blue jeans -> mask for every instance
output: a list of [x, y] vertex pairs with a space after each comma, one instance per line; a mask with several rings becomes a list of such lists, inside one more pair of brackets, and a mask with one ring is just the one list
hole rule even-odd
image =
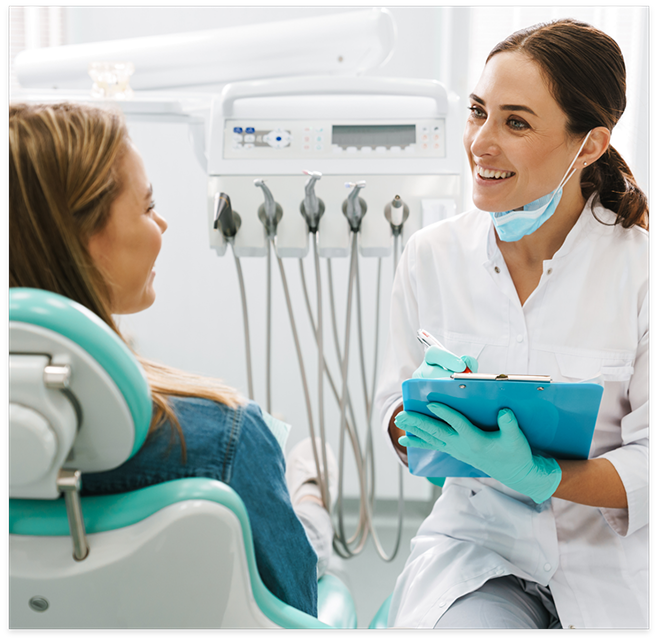
[[90, 495], [121, 493], [183, 477], [206, 477], [224, 482], [235, 490], [246, 506], [253, 534], [256, 560], [260, 576], [269, 590], [282, 601], [313, 616], [317, 616], [317, 557], [298, 518], [293, 510], [285, 479], [285, 460], [282, 450], [264, 421], [260, 407], [252, 402], [233, 410], [215, 402], [197, 398], [171, 398], [171, 403], [182, 427], [187, 448], [187, 462], [183, 465], [180, 445], [174, 429], [167, 423], [150, 435], [141, 449], [127, 462], [112, 471], [83, 474], [81, 494]]

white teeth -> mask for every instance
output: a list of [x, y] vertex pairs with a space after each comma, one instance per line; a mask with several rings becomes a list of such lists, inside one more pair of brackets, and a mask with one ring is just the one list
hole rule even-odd
[[509, 172], [497, 170], [484, 169], [480, 167], [477, 167], [477, 171], [480, 176], [484, 178], [493, 178], [498, 179], [503, 178], [507, 178], [513, 175], [513, 172]]

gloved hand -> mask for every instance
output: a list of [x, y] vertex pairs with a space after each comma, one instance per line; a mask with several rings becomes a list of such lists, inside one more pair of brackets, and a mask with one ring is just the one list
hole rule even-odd
[[533, 454], [525, 436], [520, 429], [514, 413], [508, 409], [500, 409], [497, 419], [499, 431], [487, 432], [479, 429], [460, 413], [441, 403], [429, 403], [427, 407], [440, 421], [416, 412], [400, 412], [395, 419], [395, 423], [399, 428], [412, 434], [400, 438], [399, 443], [405, 447], [419, 447], [444, 452], [465, 463], [471, 465], [511, 488], [532, 498], [537, 504], [551, 497], [559, 485], [562, 475], [561, 468], [554, 459]]
[[413, 374], [413, 378], [448, 378], [455, 372], [459, 373], [464, 371], [467, 367], [475, 374], [478, 370], [478, 363], [475, 358], [468, 356], [457, 357], [449, 352], [438, 347], [434, 346], [430, 346], [425, 353], [424, 361]]

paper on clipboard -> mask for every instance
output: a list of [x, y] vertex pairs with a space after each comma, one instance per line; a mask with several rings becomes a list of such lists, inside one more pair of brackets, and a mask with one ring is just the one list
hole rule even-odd
[[[497, 430], [498, 411], [503, 408], [511, 409], [534, 452], [560, 459], [587, 459], [588, 457], [603, 390], [602, 385], [588, 382], [579, 383], [551, 382], [550, 377], [473, 374], [456, 374], [446, 379], [410, 379], [402, 383], [404, 409], [437, 418], [425, 407], [432, 402], [443, 403], [462, 413], [476, 426], [487, 431]], [[429, 477], [483, 477], [488, 476], [477, 469], [441, 452], [417, 448], [407, 448], [409, 469], [413, 475]]]

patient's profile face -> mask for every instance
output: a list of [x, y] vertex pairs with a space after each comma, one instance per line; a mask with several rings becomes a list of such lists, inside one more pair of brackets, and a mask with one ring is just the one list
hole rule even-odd
[[90, 238], [87, 246], [95, 263], [105, 277], [111, 293], [111, 314], [129, 314], [141, 311], [151, 306], [155, 299], [154, 281], [155, 277], [154, 265], [162, 244], [162, 235], [167, 228], [167, 222], [155, 212], [152, 187], [148, 180], [141, 156], [131, 143], [127, 143], [125, 151], [119, 159], [119, 169], [121, 192], [111, 205], [109, 218], [105, 227]]

